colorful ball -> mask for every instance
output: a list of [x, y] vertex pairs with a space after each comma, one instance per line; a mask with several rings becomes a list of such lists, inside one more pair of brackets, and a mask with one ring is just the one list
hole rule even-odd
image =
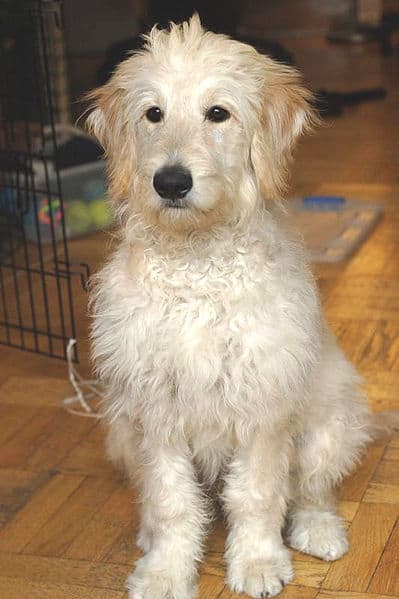
[[93, 221], [98, 228], [103, 228], [107, 226], [111, 223], [112, 219], [112, 215], [110, 209], [108, 205], [104, 199], [92, 200], [89, 205], [90, 209], [90, 213]]
[[74, 235], [86, 232], [89, 230], [92, 224], [92, 216], [89, 209], [89, 204], [85, 202], [76, 200], [73, 200], [67, 203], [66, 212], [66, 223], [69, 236], [70, 235]]

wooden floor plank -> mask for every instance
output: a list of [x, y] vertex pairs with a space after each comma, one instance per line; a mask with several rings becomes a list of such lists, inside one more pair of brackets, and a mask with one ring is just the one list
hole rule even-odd
[[120, 591], [124, 591], [125, 580], [129, 571], [126, 565], [98, 563], [81, 560], [72, 560], [60, 558], [34, 555], [13, 554], [0, 552], [0, 572], [6, 573], [8, 578], [15, 578], [33, 583], [41, 583], [45, 581], [50, 585], [73, 585]]
[[374, 278], [362, 275], [348, 277], [342, 276], [340, 279], [340, 284], [334, 288], [327, 298], [325, 305], [328, 314], [333, 320], [336, 316], [341, 320], [349, 319], [353, 320], [361, 314], [363, 319], [373, 321], [381, 314], [389, 322], [389, 326], [396, 329], [399, 319], [399, 312], [397, 308], [397, 300], [399, 296], [399, 281], [386, 277], [382, 276]]
[[385, 450], [384, 459], [389, 460], [395, 460], [399, 461], [399, 437], [395, 438], [393, 438], [389, 443]]
[[399, 596], [375, 594], [367, 593], [362, 593], [339, 591], [324, 591], [324, 590], [317, 595], [317, 599], [399, 599]]
[[40, 530], [59, 509], [62, 505], [83, 481], [83, 477], [71, 476], [65, 476], [61, 474], [57, 474], [49, 480], [46, 484], [42, 486], [16, 515], [10, 523], [0, 533], [0, 551], [19, 552], [35, 537]]
[[0, 576], [0, 597], [7, 599], [123, 599], [124, 592], [120, 591], [82, 586], [65, 584], [51, 584], [47, 582], [36, 582], [14, 578]]
[[99, 508], [108, 498], [115, 489], [115, 482], [111, 480], [87, 477], [72, 494], [49, 519], [42, 527], [37, 534], [24, 548], [24, 553], [45, 556], [62, 556], [82, 529], [91, 519]]
[[316, 588], [321, 587], [330, 567], [329, 563], [306, 556], [304, 559], [301, 555], [298, 560], [298, 554], [294, 554], [294, 569], [295, 575], [294, 579], [295, 585], [302, 585], [307, 587]]
[[364, 496], [364, 502], [373, 503], [389, 503], [393, 505], [399, 505], [399, 484], [382, 484], [371, 482], [368, 487], [366, 492]]
[[[359, 311], [359, 318], [350, 320], [342, 318], [342, 313], [335, 327], [335, 331], [343, 348], [349, 353], [352, 360], [356, 363], [357, 367], [368, 372], [393, 371], [398, 370], [399, 366], [399, 322], [394, 322], [383, 319], [377, 320], [376, 316], [378, 312], [375, 313], [373, 319], [364, 318], [363, 314]], [[330, 293], [330, 297], [334, 298], [334, 293]], [[341, 284], [337, 287], [341, 289]]]
[[364, 502], [377, 503], [383, 502], [393, 504], [399, 504], [399, 459], [397, 459], [396, 448], [394, 444], [390, 443], [385, 449], [383, 457], [374, 472], [364, 496]]
[[390, 595], [399, 595], [399, 520], [398, 520], [385, 548], [380, 561], [375, 571], [371, 582], [367, 590], [373, 593], [380, 593]]
[[224, 577], [225, 569], [225, 564], [224, 560], [223, 553], [218, 552], [214, 551], [208, 551], [200, 567], [201, 573], [206, 575]]
[[375, 482], [381, 484], [388, 484], [392, 481], [399, 481], [399, 461], [394, 459], [392, 460], [387, 458], [386, 452], [385, 451], [383, 458], [380, 462], [373, 475], [371, 482]]
[[43, 408], [35, 412], [30, 420], [23, 426], [7, 441], [2, 445], [0, 453], [0, 468], [14, 468], [24, 469], [27, 461], [35, 449], [43, 431], [51, 422], [55, 417], [55, 410], [51, 408]]
[[343, 500], [359, 502], [362, 498], [367, 489], [371, 479], [384, 453], [385, 443], [383, 442], [369, 447], [361, 463], [348, 478], [345, 479], [339, 489], [339, 498]]
[[120, 477], [119, 473], [114, 469], [105, 455], [105, 442], [104, 444], [105, 433], [103, 424], [100, 422], [95, 426], [85, 438], [68, 453], [58, 466], [61, 471], [87, 474], [91, 476], [95, 476]]
[[0, 404], [0, 453], [3, 444], [9, 439], [13, 437], [20, 428], [27, 424], [33, 417], [37, 410], [35, 407], [27, 406], [12, 406]]
[[95, 421], [90, 418], [78, 418], [74, 415], [66, 412], [62, 409], [57, 409], [54, 417], [42, 431], [41, 435], [37, 438], [34, 449], [26, 460], [26, 467], [32, 469], [56, 468], [65, 457], [90, 431], [95, 426]]
[[224, 580], [217, 576], [213, 576], [209, 576], [200, 578], [199, 583], [198, 594], [201, 599], [218, 599], [221, 597], [225, 587], [225, 583]]
[[45, 472], [38, 473], [21, 470], [11, 469], [0, 469], [0, 526], [4, 526], [7, 522], [11, 521], [15, 515], [30, 499], [39, 488], [51, 477], [51, 473]]
[[391, 371], [380, 369], [379, 370], [364, 368], [362, 371], [366, 381], [365, 387], [369, 396], [372, 407], [375, 411], [390, 410], [398, 409], [399, 383], [398, 369]]
[[98, 510], [91, 520], [75, 538], [65, 553], [65, 557], [76, 559], [85, 559], [95, 561], [103, 560], [108, 554], [115, 541], [117, 541], [123, 532], [129, 530], [134, 516], [137, 520], [137, 512], [133, 503], [133, 494], [129, 489], [121, 485], [115, 490]]
[[[58, 378], [51, 376], [53, 369], [44, 376], [29, 377], [21, 375], [17, 376], [9, 376], [6, 381], [0, 388], [0, 405], [28, 406], [32, 404], [31, 398], [35, 397], [35, 407], [53, 407], [57, 408], [61, 407], [61, 402], [63, 398], [71, 393], [70, 384], [66, 375], [62, 378]], [[64, 365], [64, 375], [68, 374]]]
[[110, 563], [114, 563], [125, 564], [133, 568], [135, 562], [142, 554], [136, 545], [136, 538], [139, 524], [137, 515], [132, 520], [129, 527], [126, 528], [119, 536], [111, 546], [105, 560]]
[[359, 508], [359, 502], [351, 501], [339, 501], [338, 506], [338, 511], [344, 520], [345, 526], [348, 530]]
[[349, 538], [352, 543], [349, 551], [343, 558], [332, 564], [323, 584], [323, 588], [328, 589], [365, 592], [381, 557], [386, 543], [394, 526], [399, 513], [399, 506], [386, 504], [372, 504], [362, 503], [353, 521], [350, 531]]

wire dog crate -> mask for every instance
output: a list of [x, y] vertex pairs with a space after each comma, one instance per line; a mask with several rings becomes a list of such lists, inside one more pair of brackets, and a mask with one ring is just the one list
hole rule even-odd
[[[0, 0], [0, 276], [0, 343], [56, 358], [67, 359], [66, 346], [70, 338], [76, 338], [72, 285], [74, 268], [69, 259], [59, 171], [53, 159], [57, 145], [57, 125], [69, 121], [65, 61], [63, 51], [62, 18], [62, 5], [60, 1], [48, 0]], [[43, 240], [43, 222], [51, 234]], [[73, 358], [77, 360], [77, 349]]]

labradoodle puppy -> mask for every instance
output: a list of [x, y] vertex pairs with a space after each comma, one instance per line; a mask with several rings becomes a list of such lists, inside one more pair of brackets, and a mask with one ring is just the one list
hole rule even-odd
[[149, 32], [144, 50], [126, 58], [106, 85], [92, 93], [93, 109], [87, 122], [105, 149], [109, 168], [110, 192], [120, 226], [120, 243], [99, 274], [93, 292], [93, 355], [98, 374], [107, 389], [105, 404], [109, 425], [108, 452], [113, 461], [123, 466], [141, 491], [142, 511], [138, 543], [144, 554], [127, 583], [130, 599], [189, 599], [196, 595], [196, 575], [210, 511], [207, 497], [217, 481], [229, 528], [226, 551], [227, 579], [231, 589], [256, 597], [275, 596], [293, 577], [290, 553], [283, 540], [296, 549], [327, 560], [339, 559], [348, 549], [345, 531], [334, 505], [334, 486], [351, 470], [371, 436], [371, 417], [359, 388], [359, 377], [336, 343], [323, 318], [319, 297], [301, 242], [285, 227], [278, 201], [284, 187], [287, 165], [295, 139], [312, 124], [310, 97], [296, 71], [258, 53], [254, 48], [202, 29], [197, 15], [188, 22]]

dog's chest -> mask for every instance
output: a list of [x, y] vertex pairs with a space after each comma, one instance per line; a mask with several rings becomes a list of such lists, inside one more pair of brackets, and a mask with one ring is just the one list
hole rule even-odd
[[105, 291], [106, 301], [101, 316], [96, 316], [93, 336], [95, 357], [106, 379], [128, 390], [128, 401], [145, 411], [151, 421], [162, 412], [162, 419], [203, 422], [208, 428], [218, 421], [228, 424], [230, 414], [245, 419], [252, 410], [258, 415], [266, 395], [275, 402], [303, 377], [305, 360], [314, 360], [314, 349], [316, 304], [313, 291], [300, 276], [295, 278], [287, 270], [267, 263], [263, 255], [235, 252], [234, 256], [219, 256], [208, 261], [196, 259], [174, 262], [163, 257], [147, 259], [139, 274], [134, 276], [125, 268], [119, 268], [118, 275]]
[[[242, 337], [243, 332], [256, 324], [256, 319], [275, 320], [278, 310], [278, 301], [274, 287], [275, 283], [264, 262], [254, 259], [249, 266], [247, 255], [238, 253], [233, 257], [223, 255], [207, 260], [193, 258], [184, 262], [173, 263], [163, 259], [152, 259], [147, 265], [146, 273], [139, 284], [133, 282], [134, 294], [143, 298], [137, 302], [133, 299], [130, 309], [133, 322], [137, 318], [144, 319], [148, 324], [147, 333], [157, 339], [159, 345], [166, 344], [172, 352], [194, 354], [199, 358], [202, 351], [208, 354], [214, 349], [221, 354], [234, 338]], [[145, 301], [145, 309], [136, 310], [136, 304], [140, 305]], [[265, 279], [269, 279], [268, 286]]]
[[273, 347], [282, 343], [301, 309], [295, 283], [283, 280], [281, 271], [268, 266], [264, 256], [236, 252], [233, 257], [222, 255], [210, 260], [193, 259], [177, 264], [160, 259], [149, 261], [147, 271], [141, 282], [132, 282], [133, 297], [129, 310], [134, 338], [140, 339], [139, 331], [146, 331], [141, 340], [145, 347], [151, 339], [150, 346], [153, 352], [172, 363], [171, 368], [179, 373], [188, 367], [198, 379], [207, 372], [207, 376], [213, 378], [210, 373], [227, 366], [232, 360], [241, 358], [244, 351], [249, 359], [251, 352]]

